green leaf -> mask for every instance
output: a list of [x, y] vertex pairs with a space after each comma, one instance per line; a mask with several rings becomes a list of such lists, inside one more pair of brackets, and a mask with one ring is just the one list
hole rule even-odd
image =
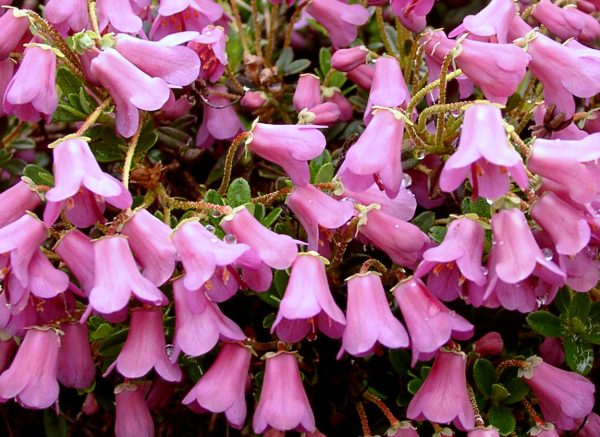
[[412, 223], [418, 227], [424, 232], [428, 232], [432, 227], [435, 222], [435, 213], [432, 211], [424, 211], [412, 220]]
[[88, 115], [92, 113], [97, 106], [97, 103], [85, 92], [83, 86], [79, 91], [79, 104], [82, 110]]
[[414, 395], [418, 390], [424, 381], [421, 379], [415, 378], [417, 379], [413, 379], [408, 383], [407, 388], [410, 393]]
[[113, 330], [113, 326], [107, 323], [103, 323], [97, 327], [96, 330], [90, 333], [90, 339], [93, 340], [100, 340], [105, 338], [112, 334]]
[[583, 340], [578, 335], [568, 335], [564, 337], [563, 342], [566, 362], [570, 369], [584, 375], [590, 371], [594, 362], [593, 345]]
[[476, 359], [473, 369], [473, 374], [476, 385], [478, 388], [484, 395], [489, 396], [492, 394], [492, 389], [493, 385], [497, 382], [496, 370], [492, 363], [488, 360], [483, 358]]
[[591, 305], [591, 301], [587, 293], [575, 293], [570, 303], [568, 311], [570, 318], [578, 317], [580, 319], [585, 320], [590, 313]]
[[67, 95], [72, 94], [79, 95], [79, 91], [84, 87], [78, 77], [67, 68], [61, 66], [56, 73], [56, 81], [63, 95]]
[[257, 220], [261, 222], [264, 220], [266, 211], [264, 205], [259, 203], [258, 203], [256, 204], [255, 205], [254, 216]]
[[272, 293], [268, 292], [263, 292], [265, 293], [256, 293], [257, 297], [269, 305], [273, 307], [278, 308], [281, 300]]
[[387, 38], [390, 43], [393, 53], [387, 53], [390, 55], [397, 55], [398, 53], [398, 49], [396, 45], [397, 38], [397, 34], [395, 28], [385, 23], [384, 27], [385, 33], [386, 33], [388, 38]]
[[117, 355], [122, 345], [125, 341], [129, 330], [127, 329], [117, 330], [102, 340], [98, 348], [98, 354], [102, 356], [112, 356]]
[[13, 158], [4, 166], [4, 170], [5, 170], [12, 175], [17, 176], [23, 175], [23, 171], [27, 164], [28, 163], [23, 160], [18, 158]]
[[280, 214], [281, 214], [282, 210], [281, 208], [277, 207], [272, 210], [261, 222], [265, 227], [270, 228], [272, 224], [276, 221]]
[[600, 326], [600, 301], [593, 303], [590, 308], [589, 317], [590, 323], [591, 321], [592, 326]]
[[86, 119], [88, 115], [81, 111], [65, 103], [59, 103], [57, 109], [53, 115], [53, 121], [58, 122], [67, 122], [82, 121]]
[[564, 333], [564, 329], [559, 318], [547, 311], [538, 311], [529, 314], [526, 319], [530, 327], [540, 334], [549, 337], [561, 337]]
[[138, 142], [136, 146], [135, 155], [137, 159], [141, 159], [156, 143], [158, 139], [158, 135], [154, 129], [153, 121], [147, 121], [143, 127], [139, 137]]
[[571, 298], [569, 289], [567, 287], [563, 287], [559, 292], [553, 302], [554, 304], [561, 313], [567, 313]]
[[320, 70], [323, 76], [323, 77], [328, 73], [331, 68], [331, 49], [327, 47], [322, 47], [319, 52], [319, 60]]
[[320, 167], [316, 175], [314, 180], [314, 184], [329, 182], [333, 179], [334, 173], [334, 166], [330, 163], [326, 163]]
[[270, 329], [272, 326], [275, 320], [275, 316], [276, 317], [274, 313], [271, 313], [264, 317], [262, 324], [263, 328], [268, 329]]
[[8, 148], [16, 150], [27, 150], [34, 149], [36, 145], [35, 141], [33, 139], [29, 138], [17, 138], [9, 143], [7, 146]]
[[123, 138], [117, 136], [113, 128], [106, 126], [94, 126], [86, 131], [86, 135], [91, 138], [89, 145], [98, 162], [106, 162], [119, 161], [124, 159], [126, 152], [126, 146]]
[[507, 382], [504, 385], [510, 394], [503, 402], [509, 404], [515, 403], [523, 400], [529, 391], [529, 387], [520, 377], [516, 377], [511, 379]]
[[277, 70], [281, 72], [285, 70], [283, 69], [288, 66], [293, 60], [293, 55], [294, 57], [293, 51], [290, 47], [283, 49], [280, 55], [275, 64], [275, 66], [279, 69]]
[[300, 73], [311, 65], [311, 61], [307, 59], [298, 59], [285, 66], [283, 70], [284, 76], [286, 76]]
[[484, 217], [491, 218], [490, 206], [485, 199], [479, 197], [476, 201], [472, 201], [470, 197], [465, 197], [461, 204], [461, 209], [464, 214], [473, 213], [471, 214], [476, 214], [480, 217]]
[[10, 150], [6, 149], [0, 149], [0, 168], [4, 168], [9, 162], [12, 158], [14, 153]]
[[274, 274], [273, 284], [276, 291], [279, 297], [283, 297], [289, 280], [289, 274], [284, 270], [276, 270]]
[[224, 205], [223, 199], [221, 195], [217, 191], [213, 189], [210, 189], [205, 192], [204, 200], [209, 203], [220, 205]]
[[173, 127], [165, 126], [161, 126], [156, 131], [160, 142], [168, 147], [177, 149], [181, 148], [188, 147], [192, 144], [192, 137], [187, 133], [180, 129]]
[[328, 79], [327, 85], [332, 87], [336, 87], [340, 89], [341, 89], [344, 84], [346, 83], [347, 79], [347, 78], [346, 74], [338, 71], [333, 71], [335, 72], [331, 73]]
[[228, 65], [232, 71], [236, 71], [242, 60], [243, 53], [243, 49], [240, 41], [240, 37], [238, 32], [230, 26], [226, 47], [226, 52], [228, 56]]
[[511, 434], [514, 430], [516, 425], [516, 421], [511, 409], [503, 405], [492, 405], [489, 411], [488, 415], [488, 419], [491, 425], [495, 426], [499, 430], [500, 434], [505, 435]]
[[232, 181], [228, 189], [227, 196], [227, 201], [230, 206], [235, 207], [242, 205], [246, 203], [251, 202], [251, 190], [249, 185], [247, 181], [243, 178], [239, 178]]
[[52, 408], [48, 408], [44, 410], [43, 420], [44, 422], [44, 428], [46, 437], [66, 437], [68, 434], [68, 425], [64, 417], [60, 416], [57, 416]]
[[501, 384], [493, 384], [492, 387], [491, 396], [492, 400], [496, 402], [500, 402], [507, 398], [510, 394], [508, 390]]
[[36, 185], [40, 185], [52, 187], [54, 186], [54, 178], [52, 174], [45, 169], [39, 166], [32, 164], [30, 164], [25, 167], [23, 171], [23, 175], [27, 177], [33, 181]]

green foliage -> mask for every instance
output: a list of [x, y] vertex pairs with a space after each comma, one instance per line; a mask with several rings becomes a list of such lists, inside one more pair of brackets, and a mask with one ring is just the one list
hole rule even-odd
[[238, 178], [233, 181], [230, 185], [228, 189], [227, 196], [227, 201], [230, 206], [235, 207], [251, 202], [251, 198], [252, 199], [250, 186], [246, 180], [242, 178]]

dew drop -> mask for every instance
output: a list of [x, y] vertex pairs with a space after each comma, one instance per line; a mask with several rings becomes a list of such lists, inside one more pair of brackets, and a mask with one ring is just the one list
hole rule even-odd
[[226, 234], [224, 238], [224, 242], [228, 244], [235, 244], [237, 241], [235, 235], [231, 234]]
[[219, 211], [215, 210], [211, 210], [210, 212], [210, 216], [214, 218], [218, 218], [222, 216], [223, 214]]
[[216, 244], [218, 241], [219, 240], [215, 237], [214, 237], [210, 239], [210, 241], [212, 244]]
[[168, 357], [171, 358], [172, 355], [174, 350], [174, 346], [171, 344], [167, 344], [165, 347], [165, 352]]
[[216, 230], [216, 228], [212, 225], [209, 224], [205, 226], [205, 229], [211, 233], [214, 234]]
[[491, 205], [493, 204], [493, 200], [491, 199], [486, 199], [486, 204], [487, 202], [490, 206]]
[[424, 150], [418, 150], [414, 153], [414, 157], [418, 160], [422, 160], [425, 158], [426, 154]]
[[548, 261], [552, 260], [553, 256], [553, 251], [549, 248], [544, 248], [543, 250], [542, 248], [542, 253], [545, 259]]
[[412, 179], [410, 175], [406, 173], [404, 173], [402, 179], [402, 186], [406, 187], [406, 188], [410, 187], [412, 183]]
[[481, 269], [481, 273], [485, 276], [487, 276], [489, 272], [487, 268], [486, 267], [482, 267]]
[[400, 225], [399, 224], [395, 224], [394, 227], [395, 229], [399, 229]]
[[310, 198], [307, 203], [310, 204], [314, 203], [313, 202], [312, 198], [311, 200]]
[[456, 312], [452, 310], [450, 311], [449, 311], [448, 315], [452, 317], [454, 317], [456, 314]]

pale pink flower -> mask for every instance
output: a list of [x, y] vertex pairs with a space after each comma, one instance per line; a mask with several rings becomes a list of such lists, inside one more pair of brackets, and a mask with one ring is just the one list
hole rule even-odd
[[0, 194], [0, 228], [1, 228], [13, 222], [21, 217], [27, 211], [34, 211], [41, 202], [40, 195], [31, 189], [28, 184], [22, 181], [20, 181]]
[[211, 0], [161, 0], [158, 15], [155, 19], [149, 34], [151, 39], [160, 39], [167, 35], [185, 30], [190, 31], [196, 31], [200, 32], [208, 26], [214, 24], [218, 21], [224, 21], [224, 10], [219, 4]]
[[69, 29], [75, 32], [79, 32], [86, 29], [89, 25], [89, 19], [88, 4], [86, 0], [49, 0], [46, 4], [44, 10], [44, 16], [48, 22], [58, 26], [68, 25]]
[[215, 82], [222, 76], [228, 61], [228, 57], [226, 51], [226, 43], [227, 37], [224, 28], [219, 26], [208, 25], [202, 29], [201, 34], [188, 43], [187, 46], [195, 51], [198, 55], [202, 63], [199, 74], [199, 78]]
[[565, 7], [558, 6], [547, 0], [542, 0], [534, 7], [532, 15], [554, 34], [564, 40], [571, 38], [575, 38], [581, 41], [588, 42], [592, 42], [600, 37], [600, 23], [591, 15], [577, 9], [576, 5], [568, 5]]
[[380, 205], [380, 211], [401, 220], [408, 221], [413, 218], [417, 205], [415, 195], [406, 186], [402, 185], [397, 196], [393, 198], [390, 198], [374, 184], [363, 191], [353, 191], [344, 186], [344, 192], [339, 196], [342, 201], [359, 203], [363, 205], [367, 205], [376, 204]]
[[142, 28], [142, 19], [136, 15], [131, 4], [130, 0], [97, 0], [97, 5], [96, 7], [100, 29], [104, 30], [110, 23], [110, 27], [116, 29], [117, 31], [129, 33], [138, 33]]
[[340, 119], [341, 114], [340, 109], [336, 103], [332, 102], [324, 102], [312, 107], [309, 109], [303, 109], [298, 115], [298, 124], [302, 125], [307, 124], [315, 124], [327, 126], [331, 126]]
[[115, 433], [117, 437], [152, 437], [155, 435], [152, 417], [145, 399], [144, 386], [142, 385], [127, 382], [116, 387], [114, 391], [116, 400]]
[[370, 90], [364, 117], [365, 123], [369, 123], [372, 118], [372, 107], [380, 106], [393, 108], [408, 104], [411, 97], [404, 79], [398, 60], [391, 56], [386, 55], [376, 59], [373, 80]]
[[20, 14], [15, 10], [8, 10], [5, 14], [0, 17], [0, 60], [4, 60], [8, 58], [11, 52], [17, 51], [19, 46], [27, 37], [31, 37], [29, 30], [29, 20], [27, 17]]
[[425, 28], [426, 22], [426, 16], [433, 8], [435, 0], [391, 0], [390, 4], [394, 13], [400, 20], [405, 27], [414, 32], [420, 33]]
[[466, 32], [481, 37], [495, 38], [498, 43], [504, 44], [508, 42], [507, 37], [510, 26], [513, 19], [518, 12], [516, 4], [511, 0], [492, 0], [487, 6], [475, 15], [468, 15], [463, 19], [463, 23], [454, 29], [448, 36], [452, 38]]
[[333, 47], [338, 48], [347, 46], [357, 38], [357, 27], [366, 23], [369, 17], [369, 12], [362, 6], [358, 4], [348, 4], [342, 1], [336, 0], [314, 0], [307, 6], [307, 12], [320, 24], [328, 31]]
[[94, 248], [91, 239], [77, 229], [73, 228], [64, 233], [53, 250], [58, 254], [68, 267], [70, 271], [75, 277], [86, 294], [90, 292], [94, 285]]
[[485, 427], [479, 427], [469, 431], [467, 435], [469, 437], [500, 437], [500, 435], [498, 429], [490, 425], [491, 426]]
[[266, 94], [262, 91], [247, 91], [244, 95], [240, 101], [241, 106], [248, 111], [254, 112], [260, 108], [266, 103], [268, 98]]
[[369, 51], [364, 45], [344, 49], [340, 49], [334, 52], [331, 58], [331, 66], [339, 71], [348, 72], [356, 68], [361, 65], [365, 64]]
[[321, 99], [320, 78], [313, 74], [301, 74], [296, 85], [293, 97], [293, 104], [295, 109], [299, 112], [305, 109], [309, 109], [321, 103]]
[[243, 128], [238, 115], [229, 99], [218, 94], [228, 92], [225, 86], [213, 86], [208, 88], [208, 96], [203, 104], [203, 115], [202, 122], [198, 129], [196, 137], [196, 146], [203, 149], [212, 146], [216, 140], [229, 140], [235, 137]]
[[66, 387], [81, 389], [87, 388], [94, 380], [96, 374], [88, 334], [88, 328], [87, 324], [71, 323], [62, 324], [60, 328], [64, 333], [61, 339], [58, 357], [58, 372], [57, 377], [59, 382]]

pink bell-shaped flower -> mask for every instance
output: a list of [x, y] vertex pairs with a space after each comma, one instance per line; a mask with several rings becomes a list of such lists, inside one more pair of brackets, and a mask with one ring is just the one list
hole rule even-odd
[[532, 15], [554, 34], [564, 40], [572, 37], [584, 42], [592, 42], [600, 37], [600, 23], [591, 15], [571, 6], [563, 7], [558, 6], [547, 0], [541, 0], [533, 10]]
[[208, 80], [212, 82], [216, 82], [222, 76], [228, 61], [226, 50], [226, 41], [227, 37], [224, 29], [220, 26], [216, 26], [208, 25], [202, 29], [202, 33], [187, 44], [187, 46], [195, 51], [201, 59], [201, 66], [199, 74], [200, 79]]
[[238, 115], [229, 99], [220, 95], [227, 92], [225, 86], [213, 86], [208, 88], [208, 96], [203, 104], [203, 115], [202, 122], [198, 129], [196, 137], [196, 146], [203, 149], [208, 148], [217, 140], [229, 140], [235, 137], [243, 128]]
[[321, 155], [326, 145], [325, 136], [317, 129], [321, 126], [305, 125], [273, 125], [258, 123], [253, 127], [251, 135], [246, 144], [249, 150], [257, 155], [282, 167], [296, 185], [302, 186], [308, 184], [310, 175], [307, 161], [315, 158]]
[[399, 321], [392, 314], [379, 274], [375, 272], [368, 272], [354, 275], [347, 279], [348, 294], [347, 311], [347, 323], [344, 331], [342, 345], [337, 356], [339, 360], [345, 351], [354, 356], [364, 356], [372, 353], [377, 343], [390, 348], [408, 347], [409, 339], [405, 329]]
[[501, 336], [498, 332], [489, 332], [482, 337], [478, 340], [473, 343], [473, 351], [481, 356], [492, 356], [501, 354], [504, 348], [504, 344], [503, 340]]
[[463, 23], [454, 29], [448, 36], [452, 38], [466, 32], [481, 37], [494, 38], [498, 43], [505, 44], [509, 42], [507, 38], [508, 33], [511, 23], [517, 12], [517, 7], [512, 0], [492, 0], [487, 6], [475, 15], [468, 15], [463, 19]]
[[57, 377], [59, 382], [66, 387], [81, 389], [89, 387], [94, 380], [95, 376], [95, 369], [90, 346], [90, 341], [88, 337], [88, 327], [86, 324], [72, 323], [67, 323], [60, 326], [65, 335], [61, 339], [58, 357], [58, 372]]
[[152, 437], [155, 435], [153, 421], [145, 397], [143, 385], [127, 382], [119, 385], [115, 389], [116, 406], [115, 425], [115, 433], [116, 437]]
[[595, 389], [594, 385], [584, 377], [576, 373], [563, 370], [546, 363], [539, 357], [534, 356], [527, 359], [527, 365], [519, 370], [519, 375], [524, 377], [526, 382], [538, 399], [541, 410], [545, 419], [557, 425], [562, 429], [573, 429], [575, 425], [575, 420], [585, 418], [591, 411], [594, 405], [594, 397]]
[[88, 5], [86, 0], [49, 0], [46, 4], [44, 10], [44, 16], [48, 22], [57, 26], [61, 27], [66, 25], [68, 28], [76, 33], [88, 28], [89, 24], [89, 18]]
[[176, 256], [176, 250], [170, 238], [172, 232], [171, 228], [146, 210], [142, 209], [135, 212], [133, 216], [127, 221], [122, 230], [123, 234], [129, 237], [128, 240], [130, 246], [138, 261], [143, 269], [142, 274], [156, 285], [159, 286], [166, 282], [171, 276], [175, 268]]
[[413, 420], [427, 420], [438, 423], [453, 423], [463, 429], [472, 429], [474, 425], [474, 412], [467, 392], [466, 369], [466, 356], [463, 352], [447, 351], [443, 349], [439, 351], [429, 374], [409, 404], [406, 415]]
[[131, 4], [130, 0], [97, 0], [97, 12], [100, 30], [104, 30], [110, 23], [110, 28], [114, 29], [121, 32], [132, 33], [138, 33], [142, 28], [142, 19], [136, 15]]
[[218, 413], [224, 412], [230, 425], [237, 429], [242, 429], [246, 416], [246, 409], [245, 390], [249, 377], [249, 370], [252, 352], [249, 348], [233, 343], [224, 343], [217, 358], [209, 369], [200, 379], [184, 398], [182, 404], [190, 406], [193, 410], [207, 411]]
[[270, 331], [275, 332], [281, 340], [289, 342], [299, 342], [307, 335], [314, 335], [317, 328], [331, 338], [341, 338], [346, 320], [343, 313], [336, 304], [331, 294], [329, 287], [323, 259], [315, 252], [300, 253], [292, 265], [289, 281], [275, 320]]
[[390, 3], [394, 13], [405, 27], [414, 32], [419, 33], [426, 27], [426, 16], [432, 9], [435, 3], [435, 0], [391, 0]]
[[16, 51], [20, 44], [27, 36], [32, 37], [29, 33], [29, 19], [25, 16], [21, 14], [15, 9], [12, 9], [0, 17], [0, 60], [4, 60], [8, 58], [12, 52]]
[[509, 144], [503, 124], [502, 116], [499, 108], [489, 103], [477, 103], [466, 109], [462, 131], [458, 148], [445, 164], [440, 177], [440, 187], [443, 191], [452, 192], [461, 185], [465, 178], [469, 177], [474, 193], [492, 199], [502, 196], [509, 190], [509, 173], [522, 190], [527, 188], [528, 182], [527, 174], [520, 156]]
[[356, 46], [345, 49], [340, 49], [334, 52], [331, 58], [331, 66], [339, 71], [346, 72], [351, 71], [361, 65], [365, 64], [369, 51], [367, 47], [363, 46]]
[[427, 287], [443, 301], [449, 301], [458, 297], [461, 293], [462, 283], [466, 280], [472, 281], [482, 286], [486, 280], [481, 264], [485, 239], [483, 227], [477, 221], [467, 218], [461, 218], [453, 221], [449, 226], [443, 242], [439, 246], [430, 248], [424, 252], [423, 259], [415, 273], [415, 277], [419, 278], [428, 273]]
[[413, 353], [413, 366], [419, 358], [419, 354], [430, 354], [435, 352], [452, 338], [463, 340], [470, 338], [474, 331], [473, 325], [459, 315], [445, 307], [427, 288], [420, 279], [410, 278], [396, 285], [392, 291], [404, 318], [410, 336]]
[[295, 215], [304, 228], [307, 234], [308, 246], [310, 250], [319, 250], [319, 227], [333, 230], [338, 228], [345, 224], [355, 213], [353, 205], [349, 202], [341, 202], [324, 193], [312, 185], [307, 185], [303, 187], [296, 187], [290, 196], [287, 197], [286, 203]]
[[303, 388], [296, 356], [292, 353], [284, 352], [266, 354], [266, 364], [259, 402], [255, 409], [253, 420], [253, 431], [259, 435], [269, 429], [281, 431], [296, 430], [303, 432], [311, 432], [316, 429], [314, 415], [310, 406], [306, 393]]
[[149, 33], [150, 38], [156, 40], [176, 32], [187, 31], [203, 31], [207, 26], [215, 24], [219, 21], [225, 23], [223, 8], [217, 3], [211, 0], [161, 0], [158, 15], [154, 21]]
[[354, 191], [364, 191], [376, 182], [381, 190], [385, 190], [388, 197], [392, 198], [398, 195], [402, 182], [403, 175], [401, 158], [405, 120], [402, 114], [394, 109], [381, 107], [374, 110], [371, 120], [357, 141], [350, 147], [342, 164], [339, 169], [338, 174], [344, 185]]
[[231, 215], [225, 216], [220, 225], [224, 231], [234, 236], [237, 242], [249, 246], [260, 258], [267, 265], [275, 269], [285, 269], [289, 267], [295, 259], [298, 252], [297, 245], [298, 242], [287, 235], [275, 233], [262, 225], [250, 214], [246, 208], [242, 206], [235, 209]]
[[381, 212], [405, 221], [412, 219], [416, 210], [417, 204], [415, 196], [408, 187], [402, 185], [397, 196], [393, 198], [388, 198], [383, 191], [380, 190], [375, 183], [363, 191], [353, 191], [344, 186], [344, 192], [339, 196], [343, 202], [356, 202], [365, 205], [378, 204]]
[[57, 243], [54, 250], [61, 258], [68, 267], [70, 271], [77, 279], [79, 284], [86, 294], [90, 292], [94, 285], [94, 268], [95, 264], [94, 257], [94, 248], [91, 239], [77, 229], [73, 228], [62, 235], [61, 239]]
[[357, 38], [357, 27], [366, 23], [369, 17], [369, 13], [363, 6], [356, 4], [351, 5], [339, 0], [314, 0], [307, 6], [307, 12], [320, 24], [328, 31], [333, 47], [337, 48], [346, 47]]
[[393, 108], [408, 104], [410, 100], [410, 95], [401, 70], [400, 65], [397, 59], [391, 56], [386, 55], [376, 59], [373, 80], [370, 90], [364, 117], [365, 123], [369, 123], [372, 117], [372, 107], [377, 106], [388, 107]]
[[15, 397], [22, 406], [33, 409], [44, 409], [49, 407], [58, 400], [59, 390], [59, 385], [57, 381], [58, 361], [58, 355], [60, 340], [56, 330], [33, 327], [27, 331], [23, 340], [10, 367], [0, 375], [0, 403]]
[[1, 228], [19, 219], [27, 211], [31, 211], [35, 210], [41, 201], [39, 194], [30, 189], [26, 182], [21, 181], [1, 193], [0, 194], [0, 228]]
[[321, 103], [321, 99], [320, 78], [313, 74], [300, 74], [293, 97], [293, 104], [295, 109], [299, 112], [305, 109], [313, 108]]
[[105, 375], [112, 371], [115, 367], [120, 374], [127, 378], [142, 378], [154, 368], [161, 377], [168, 381], [180, 381], [182, 374], [178, 365], [171, 362], [167, 354], [163, 326], [163, 315], [159, 309], [148, 309], [136, 308], [131, 314], [130, 329], [124, 345], [116, 360], [108, 369]]
[[93, 241], [95, 261], [94, 275], [94, 286], [89, 295], [89, 301], [92, 308], [101, 313], [108, 314], [116, 312], [126, 307], [133, 293], [137, 298], [143, 302], [154, 305], [163, 305], [167, 303], [167, 298], [151, 281], [143, 276], [139, 271], [131, 251], [126, 237], [121, 235], [113, 235], [98, 239]]
[[33, 122], [39, 121], [43, 113], [48, 120], [58, 106], [58, 95], [56, 89], [56, 55], [51, 47], [43, 44], [30, 44], [25, 50], [20, 66], [8, 85], [4, 94], [3, 111], [7, 114], [13, 114], [22, 121]]

